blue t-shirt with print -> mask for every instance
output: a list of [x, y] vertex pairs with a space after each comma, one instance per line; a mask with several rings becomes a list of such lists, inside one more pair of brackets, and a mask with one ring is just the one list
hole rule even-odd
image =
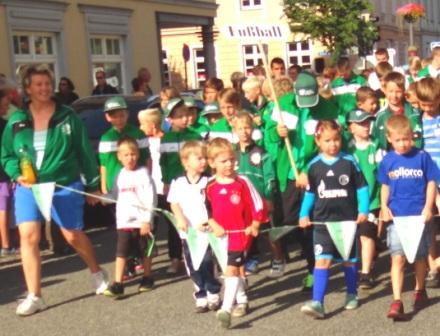
[[426, 195], [426, 189], [428, 182], [437, 180], [439, 175], [438, 169], [431, 157], [427, 152], [413, 148], [411, 151], [403, 155], [397, 154], [394, 150], [389, 152], [384, 158], [379, 166], [378, 175], [378, 181], [382, 184], [388, 185], [390, 189], [389, 207], [394, 216], [407, 216], [420, 215], [425, 205]]

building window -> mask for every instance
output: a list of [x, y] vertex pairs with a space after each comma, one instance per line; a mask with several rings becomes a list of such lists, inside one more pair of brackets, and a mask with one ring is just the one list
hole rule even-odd
[[163, 78], [163, 82], [165, 86], [170, 86], [171, 84], [171, 80], [169, 68], [167, 51], [166, 50], [162, 50], [161, 56], [162, 58], [162, 62], [163, 72], [162, 70]]
[[58, 63], [56, 53], [56, 35], [52, 33], [36, 32], [13, 32], [12, 37], [15, 66], [15, 73], [19, 79], [22, 78], [23, 71], [31, 64], [34, 65], [43, 65], [49, 68], [54, 74], [56, 79], [58, 76]]
[[205, 60], [204, 53], [202, 48], [197, 48], [193, 49], [193, 57], [194, 81], [194, 89], [203, 87], [204, 83], [205, 83], [207, 74]]
[[125, 87], [123, 69], [125, 69], [124, 62], [123, 47], [122, 38], [115, 36], [91, 36], [90, 41], [90, 46], [92, 61], [92, 69], [94, 85], [96, 84], [95, 74], [97, 70], [104, 70], [106, 74], [107, 83], [115, 87], [120, 92], [124, 92]]
[[292, 65], [299, 65], [305, 68], [311, 68], [312, 59], [311, 40], [307, 40], [305, 41], [287, 43], [287, 53], [288, 67]]
[[257, 9], [261, 9], [262, 5], [262, 0], [240, 0], [241, 8], [243, 10]]
[[255, 66], [263, 64], [263, 60], [262, 59], [257, 45], [253, 44], [254, 45], [243, 45], [242, 47], [243, 61], [243, 65], [244, 73], [248, 76], [252, 74], [252, 71]]

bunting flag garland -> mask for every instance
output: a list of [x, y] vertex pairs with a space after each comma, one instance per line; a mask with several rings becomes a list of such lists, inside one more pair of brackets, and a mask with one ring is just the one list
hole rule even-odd
[[334, 243], [336, 248], [344, 260], [347, 261], [349, 258], [353, 245], [356, 233], [356, 228], [357, 226], [355, 221], [341, 221], [339, 222], [325, 222], [326, 227]]
[[47, 183], [41, 183], [32, 185], [32, 192], [38, 207], [41, 213], [47, 222], [51, 222], [51, 214], [52, 202], [55, 189], [55, 182], [49, 182]]
[[424, 216], [400, 216], [398, 217], [393, 217], [393, 221], [403, 249], [406, 257], [409, 263], [413, 263], [415, 260], [417, 252], [420, 242], [425, 226], [425, 220]]

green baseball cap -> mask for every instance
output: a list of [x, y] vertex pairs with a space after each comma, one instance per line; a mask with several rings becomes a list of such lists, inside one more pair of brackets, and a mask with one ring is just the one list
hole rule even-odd
[[183, 97], [183, 98], [185, 106], [187, 106], [189, 108], [197, 108], [196, 100], [192, 97], [190, 96], [187, 96]]
[[126, 101], [123, 97], [119, 96], [114, 96], [116, 97], [112, 97], [106, 100], [104, 104], [104, 113], [107, 113], [115, 110], [126, 109], [124, 110], [128, 109], [128, 107]]
[[221, 112], [219, 106], [220, 105], [216, 102], [213, 102], [206, 105], [205, 106], [201, 113], [201, 116], [205, 116], [211, 114], [220, 114]]
[[367, 113], [362, 110], [352, 110], [347, 116], [347, 122], [352, 123], [350, 122], [359, 123], [364, 122], [364, 121], [369, 119], [372, 120], [376, 118], [372, 115]]
[[182, 98], [178, 97], [179, 98], [174, 98], [170, 99], [165, 108], [164, 107], [164, 112], [166, 117], [169, 117], [170, 115], [176, 107], [186, 104]]
[[319, 101], [319, 89], [317, 81], [315, 76], [310, 73], [306, 72], [301, 72], [298, 76], [295, 82], [295, 86], [294, 91], [296, 95], [296, 102], [299, 108], [306, 108], [313, 107], [317, 105]]

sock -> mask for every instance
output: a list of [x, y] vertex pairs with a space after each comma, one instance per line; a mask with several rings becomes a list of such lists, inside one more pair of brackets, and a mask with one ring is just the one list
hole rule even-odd
[[245, 282], [245, 278], [240, 277], [237, 291], [236, 296], [236, 300], [237, 304], [247, 304], [248, 302], [248, 300], [245, 288], [246, 286]]
[[351, 266], [344, 266], [344, 272], [347, 289], [347, 294], [357, 295], [357, 268], [356, 264]]
[[225, 285], [223, 301], [221, 309], [226, 311], [229, 313], [231, 312], [236, 296], [240, 280], [240, 278], [238, 277], [226, 277], [224, 281]]
[[315, 268], [313, 272], [314, 281], [313, 288], [313, 300], [321, 302], [323, 305], [324, 298], [326, 291], [328, 283], [329, 275], [329, 270], [327, 269], [323, 269]]

